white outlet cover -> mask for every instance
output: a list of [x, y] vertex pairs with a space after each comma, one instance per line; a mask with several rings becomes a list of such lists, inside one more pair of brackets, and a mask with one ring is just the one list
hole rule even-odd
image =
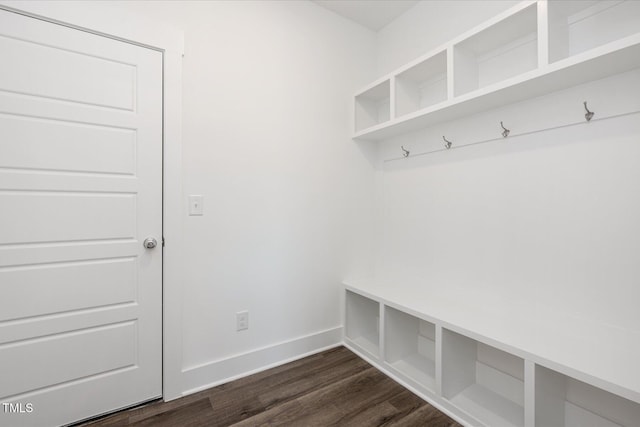
[[236, 313], [236, 323], [237, 331], [240, 331], [248, 329], [249, 325], [248, 324], [249, 321], [248, 316], [249, 315], [248, 311], [242, 311]]
[[189, 195], [189, 216], [200, 216], [204, 214], [204, 197], [201, 195]]

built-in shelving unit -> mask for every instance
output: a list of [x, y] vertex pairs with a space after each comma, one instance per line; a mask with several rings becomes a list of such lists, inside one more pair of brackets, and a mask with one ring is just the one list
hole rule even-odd
[[481, 25], [382, 78], [355, 96], [355, 139], [378, 140], [422, 129], [434, 124], [552, 92], [640, 67], [640, 2], [633, 0], [599, 0], [595, 1], [529, 0], [521, 3]]
[[527, 308], [525, 304], [517, 307], [490, 307], [474, 298], [478, 306], [454, 299], [451, 295], [422, 287], [405, 286], [396, 283], [392, 286], [366, 281], [346, 284], [345, 345], [387, 374], [463, 424], [475, 426], [558, 427], [637, 427], [640, 419], [640, 332], [593, 323], [583, 319]]
[[[541, 427], [639, 427], [640, 419], [640, 331], [550, 311], [523, 301], [510, 308], [488, 301], [463, 301], [465, 294], [446, 294], [448, 289], [395, 283], [390, 286], [364, 282], [346, 284], [345, 345], [440, 409], [467, 425]], [[547, 94], [555, 91], [640, 68], [640, 0], [527, 0], [374, 82], [355, 96], [355, 139], [379, 140], [423, 129], [431, 125]]]

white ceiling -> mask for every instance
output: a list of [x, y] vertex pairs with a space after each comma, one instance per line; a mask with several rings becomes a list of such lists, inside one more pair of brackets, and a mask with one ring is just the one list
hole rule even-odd
[[397, 17], [415, 5], [420, 0], [312, 0], [317, 4], [330, 10], [344, 17], [360, 24], [374, 31], [378, 31], [392, 21]]

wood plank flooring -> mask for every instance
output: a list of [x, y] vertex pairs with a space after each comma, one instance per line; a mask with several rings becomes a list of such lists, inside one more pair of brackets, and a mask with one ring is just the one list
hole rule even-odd
[[133, 426], [187, 427], [210, 426], [338, 426], [411, 426], [456, 427], [460, 425], [389, 378], [344, 347], [339, 347], [170, 402], [157, 402], [117, 413], [82, 425], [96, 427]]

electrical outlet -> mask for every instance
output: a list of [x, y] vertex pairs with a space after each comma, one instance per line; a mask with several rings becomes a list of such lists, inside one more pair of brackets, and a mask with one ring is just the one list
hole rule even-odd
[[248, 316], [249, 315], [248, 311], [242, 311], [236, 313], [237, 328], [237, 331], [245, 330], [248, 329], [249, 325], [249, 321]]

